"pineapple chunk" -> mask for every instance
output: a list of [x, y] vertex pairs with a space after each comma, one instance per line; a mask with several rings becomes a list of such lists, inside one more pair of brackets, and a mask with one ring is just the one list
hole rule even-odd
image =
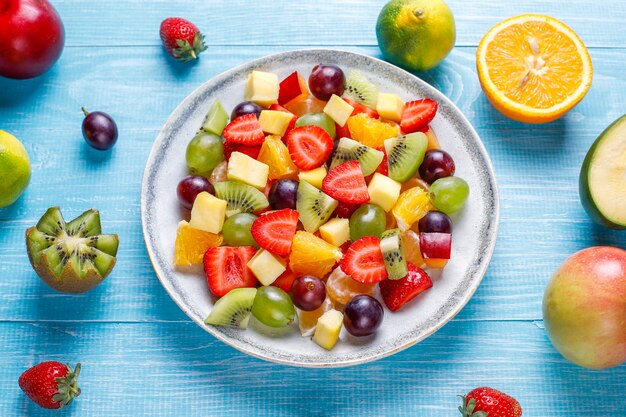
[[340, 246], [344, 243], [349, 240], [350, 234], [349, 223], [349, 219], [345, 218], [335, 218], [320, 227], [319, 230], [321, 237], [329, 243], [336, 246]]
[[322, 188], [322, 183], [324, 178], [327, 174], [327, 171], [324, 165], [319, 167], [312, 170], [306, 171], [300, 171], [299, 176], [298, 174], [299, 181], [305, 181], [312, 185], [321, 190]]
[[225, 217], [227, 202], [216, 197], [206, 192], [202, 192], [196, 196], [191, 213], [191, 218], [189, 222], [190, 227], [211, 233], [216, 234], [220, 233], [222, 229]]
[[339, 126], [343, 127], [354, 110], [354, 107], [349, 104], [338, 96], [333, 94], [330, 99], [327, 103], [323, 110], [323, 112], [332, 118]]
[[281, 111], [263, 110], [260, 114], [259, 118], [259, 122], [263, 131], [268, 134], [282, 136], [284, 135], [292, 119], [293, 115], [289, 113]]
[[320, 346], [330, 351], [335, 345], [339, 337], [339, 335], [343, 322], [343, 314], [335, 309], [331, 309], [325, 313], [318, 319], [315, 331], [312, 340]]
[[368, 192], [370, 196], [370, 203], [378, 205], [388, 213], [393, 208], [400, 194], [402, 185], [396, 181], [386, 176], [379, 173], [375, 173], [370, 182], [368, 188]]
[[293, 162], [290, 155], [287, 147], [282, 141], [280, 137], [275, 135], [269, 135], [266, 138], [261, 147], [257, 160], [268, 165], [269, 167], [269, 179], [296, 179], [298, 175], [298, 169]]
[[233, 152], [228, 162], [227, 177], [230, 180], [240, 181], [262, 190], [266, 187], [269, 172], [269, 166], [241, 152]]
[[376, 109], [379, 114], [382, 118], [389, 120], [400, 123], [405, 104], [402, 99], [398, 96], [394, 94], [384, 93], [379, 93], [377, 105]]
[[246, 86], [245, 95], [245, 101], [252, 101], [263, 107], [267, 107], [272, 104], [277, 102], [279, 94], [279, 83], [278, 76], [272, 73], [259, 71], [252, 71], [249, 75]]
[[260, 249], [250, 260], [247, 265], [250, 270], [263, 285], [267, 286], [272, 284], [286, 269], [286, 262], [281, 258], [264, 249]]

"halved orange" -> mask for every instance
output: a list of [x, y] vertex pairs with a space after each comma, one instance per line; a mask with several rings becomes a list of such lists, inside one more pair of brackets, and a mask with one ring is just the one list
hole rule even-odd
[[543, 15], [527, 14], [508, 19], [498, 24], [488, 31], [479, 44], [477, 51], [477, 67], [480, 83], [489, 101], [503, 114], [515, 120], [528, 123], [545, 123], [558, 119], [575, 106], [585, 95], [592, 83], [593, 71], [591, 59], [585, 45], [572, 29], [556, 19]]

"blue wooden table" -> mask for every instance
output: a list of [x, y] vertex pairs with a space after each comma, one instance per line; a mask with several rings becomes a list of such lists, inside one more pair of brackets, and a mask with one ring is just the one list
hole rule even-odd
[[[0, 212], [0, 416], [53, 416], [29, 402], [16, 383], [21, 371], [42, 360], [82, 361], [82, 395], [72, 406], [54, 415], [77, 416], [408, 416], [454, 416], [459, 395], [479, 385], [491, 385], [518, 397], [527, 416], [626, 416], [626, 365], [602, 372], [587, 371], [566, 362], [551, 347], [542, 324], [541, 303], [544, 286], [559, 263], [576, 250], [601, 243], [626, 248], [626, 235], [592, 226], [579, 203], [577, 183], [580, 165], [590, 144], [609, 123], [626, 112], [626, 30], [626, 7], [622, 0], [607, 0], [596, 6], [587, 0], [506, 2], [483, 0], [449, 0], [457, 22], [457, 46], [440, 67], [419, 76], [450, 97], [470, 119], [485, 143], [494, 164], [501, 195], [501, 223], [498, 243], [489, 271], [473, 299], [453, 321], [419, 345], [378, 362], [346, 369], [316, 370], [279, 366], [246, 356], [214, 339], [189, 320], [173, 303], [156, 278], [146, 253], [140, 228], [139, 193], [144, 165], [153, 141], [169, 113], [196, 86], [224, 70], [269, 53], [308, 47], [331, 47], [380, 56], [374, 32], [375, 20], [384, 1], [215, 1], [171, 0], [90, 2], [82, 0], [52, 0], [66, 23], [67, 42], [63, 57], [50, 73], [36, 80], [18, 82], [0, 79], [0, 127], [22, 139], [32, 159], [33, 177], [27, 192], [16, 204]], [[482, 35], [502, 18], [528, 12], [548, 13], [573, 27], [589, 47], [595, 68], [594, 84], [582, 103], [562, 119], [540, 127], [511, 122], [493, 109], [482, 94], [475, 71], [475, 49]], [[119, 233], [121, 242], [117, 268], [102, 286], [77, 297], [58, 293], [43, 285], [30, 268], [24, 246], [24, 232], [51, 206], [59, 204], [69, 218], [92, 206], [101, 210], [104, 231]], [[208, 50], [195, 65], [172, 63], [159, 44], [158, 31], [161, 19], [178, 14], [194, 20], [206, 35]], [[111, 113], [116, 118], [122, 135], [113, 151], [103, 155], [89, 149], [81, 137], [82, 106]]]

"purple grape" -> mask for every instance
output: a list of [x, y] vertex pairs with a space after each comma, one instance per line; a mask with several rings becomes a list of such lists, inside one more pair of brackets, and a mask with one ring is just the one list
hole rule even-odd
[[83, 136], [87, 143], [92, 147], [99, 150], [108, 150], [115, 144], [118, 138], [118, 130], [115, 121], [106, 113], [97, 111], [89, 113], [83, 106], [82, 110], [85, 115], [82, 125]]
[[309, 77], [309, 87], [312, 94], [317, 98], [326, 102], [333, 94], [340, 96], [343, 94], [345, 86], [345, 77], [343, 72], [337, 65], [321, 65], [321, 64], [314, 67], [310, 76]]
[[272, 186], [270, 190], [268, 199], [271, 207], [274, 210], [278, 210], [288, 208], [296, 210], [296, 208], [298, 181], [287, 179], [283, 179], [275, 182]]
[[293, 283], [291, 289], [291, 295], [294, 305], [304, 311], [313, 311], [320, 307], [326, 298], [326, 290], [324, 282], [320, 279], [311, 275], [305, 275], [297, 278]]
[[426, 153], [423, 161], [419, 169], [419, 173], [422, 179], [430, 184], [440, 178], [453, 176], [455, 172], [455, 164], [451, 156], [446, 152], [442, 150], [428, 150]]
[[246, 101], [248, 102], [243, 102], [238, 104], [233, 110], [231, 114], [231, 121], [240, 116], [247, 114], [255, 114], [258, 118], [262, 110], [262, 108], [256, 104], [252, 102]]
[[382, 323], [384, 313], [383, 308], [379, 301], [368, 295], [357, 295], [350, 300], [346, 305], [344, 311], [344, 326], [349, 333], [355, 336], [366, 336], [375, 332]]
[[182, 179], [177, 186], [177, 196], [182, 206], [188, 209], [192, 209], [195, 200], [198, 194], [205, 191], [215, 196], [215, 191], [213, 186], [206, 177], [190, 175]]
[[426, 215], [419, 220], [418, 226], [420, 233], [452, 233], [452, 222], [450, 218], [444, 213], [439, 211], [429, 211]]

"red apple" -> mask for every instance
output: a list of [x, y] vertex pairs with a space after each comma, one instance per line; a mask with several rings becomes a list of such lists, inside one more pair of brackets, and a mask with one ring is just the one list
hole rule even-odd
[[57, 61], [61, 54], [64, 44], [64, 29], [61, 19], [52, 5], [45, 0], [1, 0], [0, 5], [0, 76], [17, 79], [26, 79], [35, 77], [44, 73]]
[[576, 253], [566, 260], [555, 273], [548, 285], [543, 299], [543, 311], [545, 324], [548, 335], [554, 346], [564, 357], [578, 365], [593, 369], [604, 369], [620, 365], [626, 361], [626, 250], [610, 247], [592, 247]]
[[284, 105], [288, 103], [305, 97], [309, 95], [308, 87], [305, 79], [296, 72], [293, 72], [283, 80], [280, 82], [279, 89], [279, 95], [278, 102], [280, 105]]
[[427, 266], [431, 268], [441, 269], [446, 265], [450, 258], [451, 251], [452, 237], [450, 233], [421, 232], [420, 235], [420, 249], [422, 257]]

